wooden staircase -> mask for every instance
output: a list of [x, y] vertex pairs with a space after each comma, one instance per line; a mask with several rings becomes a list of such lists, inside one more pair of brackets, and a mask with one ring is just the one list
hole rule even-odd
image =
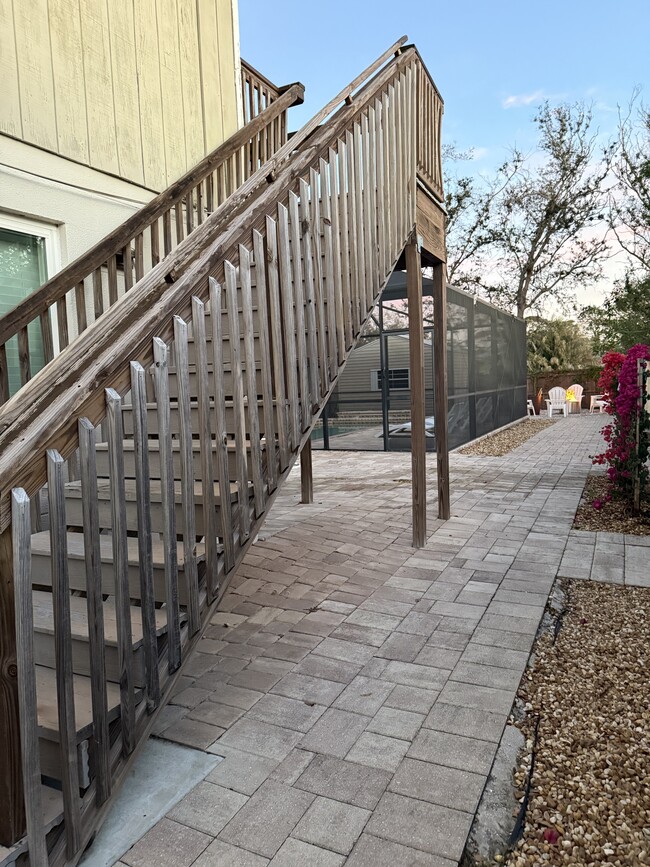
[[[0, 336], [25, 334], [31, 316], [48, 329], [50, 307], [66, 310], [65, 297], [87, 281], [95, 285], [95, 323], [77, 321], [79, 335], [38, 374], [0, 409], [0, 564], [3, 570], [0, 610], [14, 642], [0, 647], [3, 658], [15, 653], [17, 677], [2, 684], [17, 700], [5, 701], [4, 724], [13, 726], [13, 786], [6, 799], [17, 824], [23, 811], [31, 864], [75, 864], [106, 813], [106, 808], [227, 587], [228, 578], [252, 542], [280, 486], [304, 446], [379, 295], [407, 245], [421, 233], [440, 266], [444, 256], [439, 137], [442, 102], [415, 48], [401, 39], [350, 84], [290, 141], [260, 150], [260, 122], [224, 152], [247, 162], [255, 139], [258, 166], [199, 220], [197, 216], [215, 182], [205, 165], [159, 205], [61, 276], [26, 310], [14, 310], [9, 323], [0, 320]], [[126, 262], [149, 254], [148, 267], [137, 263], [132, 286], [117, 285], [112, 261], [127, 247]], [[188, 230], [175, 246], [156, 244], [174, 221]], [[102, 309], [106, 280], [110, 306]]]

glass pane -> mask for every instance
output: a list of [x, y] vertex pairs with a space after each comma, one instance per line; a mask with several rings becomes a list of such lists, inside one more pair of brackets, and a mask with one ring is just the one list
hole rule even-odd
[[[0, 228], [0, 315], [6, 314], [47, 279], [45, 243], [43, 238]], [[33, 375], [44, 366], [44, 361], [42, 337], [39, 320], [28, 325], [31, 371]], [[18, 356], [17, 341], [12, 339], [7, 345], [7, 358], [10, 394], [14, 394], [21, 386]]]

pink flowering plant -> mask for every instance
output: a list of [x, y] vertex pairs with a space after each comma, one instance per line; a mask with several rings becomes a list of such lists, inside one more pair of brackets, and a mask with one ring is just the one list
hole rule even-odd
[[[606, 450], [593, 458], [594, 464], [606, 465], [610, 485], [605, 501], [615, 498], [625, 500], [632, 505], [635, 477], [640, 474], [642, 496], [646, 493], [649, 476], [647, 463], [650, 443], [650, 418], [645, 406], [645, 394], [641, 402], [636, 361], [641, 360], [645, 367], [650, 359], [650, 347], [644, 344], [636, 344], [624, 355], [617, 353], [606, 353], [603, 358], [604, 368], [598, 385], [606, 395], [607, 409], [613, 420], [603, 429], [603, 436], [607, 445]], [[604, 500], [594, 500], [592, 504], [598, 511], [604, 504]], [[638, 446], [636, 441], [637, 419], [638, 414], [640, 434]]]

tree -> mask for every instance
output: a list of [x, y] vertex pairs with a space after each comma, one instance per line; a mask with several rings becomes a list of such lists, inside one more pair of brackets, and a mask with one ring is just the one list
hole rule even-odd
[[624, 280], [616, 283], [610, 295], [601, 306], [591, 306], [584, 308], [583, 315], [593, 333], [595, 349], [600, 353], [610, 350], [626, 351], [638, 343], [650, 343], [650, 272], [646, 272], [643, 276], [637, 277], [629, 273]]
[[527, 321], [527, 359], [528, 373], [533, 376], [553, 370], [574, 370], [593, 366], [599, 362], [595, 357], [591, 339], [584, 332], [579, 324], [571, 320], [532, 318]]
[[621, 246], [629, 256], [632, 264], [650, 272], [650, 111], [642, 103], [636, 106], [639, 95], [638, 89], [633, 95], [627, 115], [619, 118], [619, 128], [617, 140], [609, 152], [610, 166], [616, 182], [610, 193], [610, 224]]
[[526, 155], [515, 148], [508, 159], [490, 179], [476, 179], [454, 172], [454, 165], [472, 155], [460, 153], [453, 147], [447, 150], [445, 173], [447, 211], [448, 279], [465, 289], [485, 294], [496, 304], [523, 316], [530, 310], [540, 310], [547, 300], [571, 301], [576, 290], [598, 278], [609, 250], [606, 238], [606, 196], [602, 185], [608, 170], [607, 162], [597, 156], [597, 143], [590, 110], [582, 104], [551, 106], [546, 102], [533, 118], [540, 135], [536, 152]]
[[546, 102], [534, 117], [540, 136], [538, 153], [526, 159], [516, 150], [507, 166], [517, 166], [498, 199], [494, 220], [495, 247], [499, 260], [499, 280], [486, 288], [490, 297], [497, 303], [515, 310], [520, 317], [549, 299], [569, 301], [576, 289], [590, 283], [600, 276], [603, 261], [609, 254], [605, 228], [600, 226], [604, 209], [602, 185], [607, 171], [606, 163], [596, 160], [596, 135], [592, 131], [592, 114], [583, 104], [551, 106]]

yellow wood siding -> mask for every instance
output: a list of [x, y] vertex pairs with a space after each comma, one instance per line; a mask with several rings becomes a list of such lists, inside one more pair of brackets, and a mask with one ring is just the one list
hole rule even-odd
[[0, 0], [0, 73], [3, 85], [0, 95], [0, 132], [149, 188], [160, 191], [236, 130], [240, 113], [238, 102], [238, 37], [232, 0], [13, 0]]

